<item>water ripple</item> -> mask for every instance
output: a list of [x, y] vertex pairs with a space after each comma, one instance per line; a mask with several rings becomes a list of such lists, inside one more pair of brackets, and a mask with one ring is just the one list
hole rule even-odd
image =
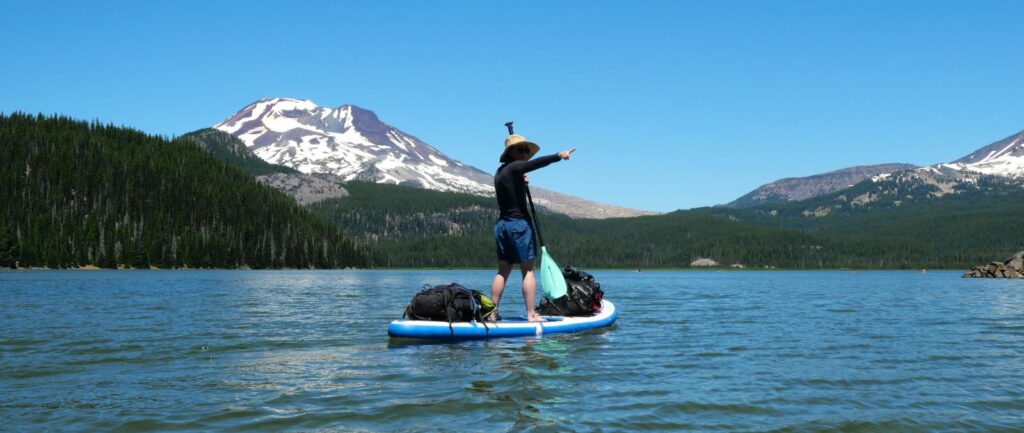
[[[73, 272], [0, 272], [0, 414], [11, 431], [517, 431], [872, 431], [1019, 431], [1024, 419], [1024, 290], [1016, 283], [963, 280], [954, 272], [930, 272], [927, 279], [915, 272], [595, 272], [622, 313], [614, 327], [581, 334], [449, 344], [389, 340], [383, 330], [422, 285], [458, 281], [471, 287], [488, 287], [491, 271], [279, 271]], [[518, 287], [511, 287], [502, 303], [505, 316], [521, 314]]]

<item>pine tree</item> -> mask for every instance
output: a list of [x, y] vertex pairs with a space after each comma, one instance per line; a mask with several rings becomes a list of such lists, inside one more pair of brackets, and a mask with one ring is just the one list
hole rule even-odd
[[17, 242], [14, 234], [8, 227], [0, 226], [0, 268], [12, 268], [16, 267], [17, 247]]

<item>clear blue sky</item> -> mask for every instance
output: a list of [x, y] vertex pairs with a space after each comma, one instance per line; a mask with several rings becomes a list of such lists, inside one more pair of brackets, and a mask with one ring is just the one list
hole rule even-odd
[[725, 203], [766, 182], [783, 177], [808, 175], [854, 165], [890, 162], [925, 164], [948, 161], [1024, 128], [1024, 1], [730, 1], [726, 2], [494, 1], [231, 2], [223, 1], [67, 2], [6, 2], [0, 15], [0, 111], [59, 113], [131, 126], [153, 133], [174, 135], [214, 124], [256, 99], [277, 96], [310, 99], [325, 107], [353, 103], [376, 111], [383, 120], [436, 146], [453, 157], [488, 171], [495, 167], [508, 119], [516, 121], [518, 131], [551, 152], [570, 146], [579, 148], [573, 159], [530, 176], [536, 185], [613, 204], [662, 211]]

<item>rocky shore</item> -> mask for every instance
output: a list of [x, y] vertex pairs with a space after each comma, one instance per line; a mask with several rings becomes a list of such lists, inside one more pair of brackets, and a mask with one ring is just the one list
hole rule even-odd
[[1002, 262], [996, 261], [986, 265], [978, 266], [973, 268], [963, 275], [964, 278], [1024, 278], [1024, 250], [1017, 253], [1013, 256]]

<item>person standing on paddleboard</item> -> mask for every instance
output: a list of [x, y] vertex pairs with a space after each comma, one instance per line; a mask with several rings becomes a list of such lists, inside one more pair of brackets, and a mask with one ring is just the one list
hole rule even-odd
[[512, 132], [511, 125], [507, 124], [510, 134], [505, 140], [505, 149], [499, 160], [502, 164], [497, 170], [494, 179], [495, 191], [500, 210], [500, 217], [494, 228], [498, 261], [498, 271], [492, 283], [491, 298], [495, 305], [495, 313], [491, 315], [492, 320], [500, 320], [497, 313], [501, 297], [513, 265], [518, 264], [522, 275], [522, 288], [528, 320], [532, 322], [545, 321], [534, 310], [535, 305], [536, 283], [534, 275], [534, 260], [536, 256], [533, 229], [526, 206], [526, 195], [527, 173], [562, 160], [568, 160], [575, 148], [551, 155], [530, 159], [540, 150], [539, 146]]

